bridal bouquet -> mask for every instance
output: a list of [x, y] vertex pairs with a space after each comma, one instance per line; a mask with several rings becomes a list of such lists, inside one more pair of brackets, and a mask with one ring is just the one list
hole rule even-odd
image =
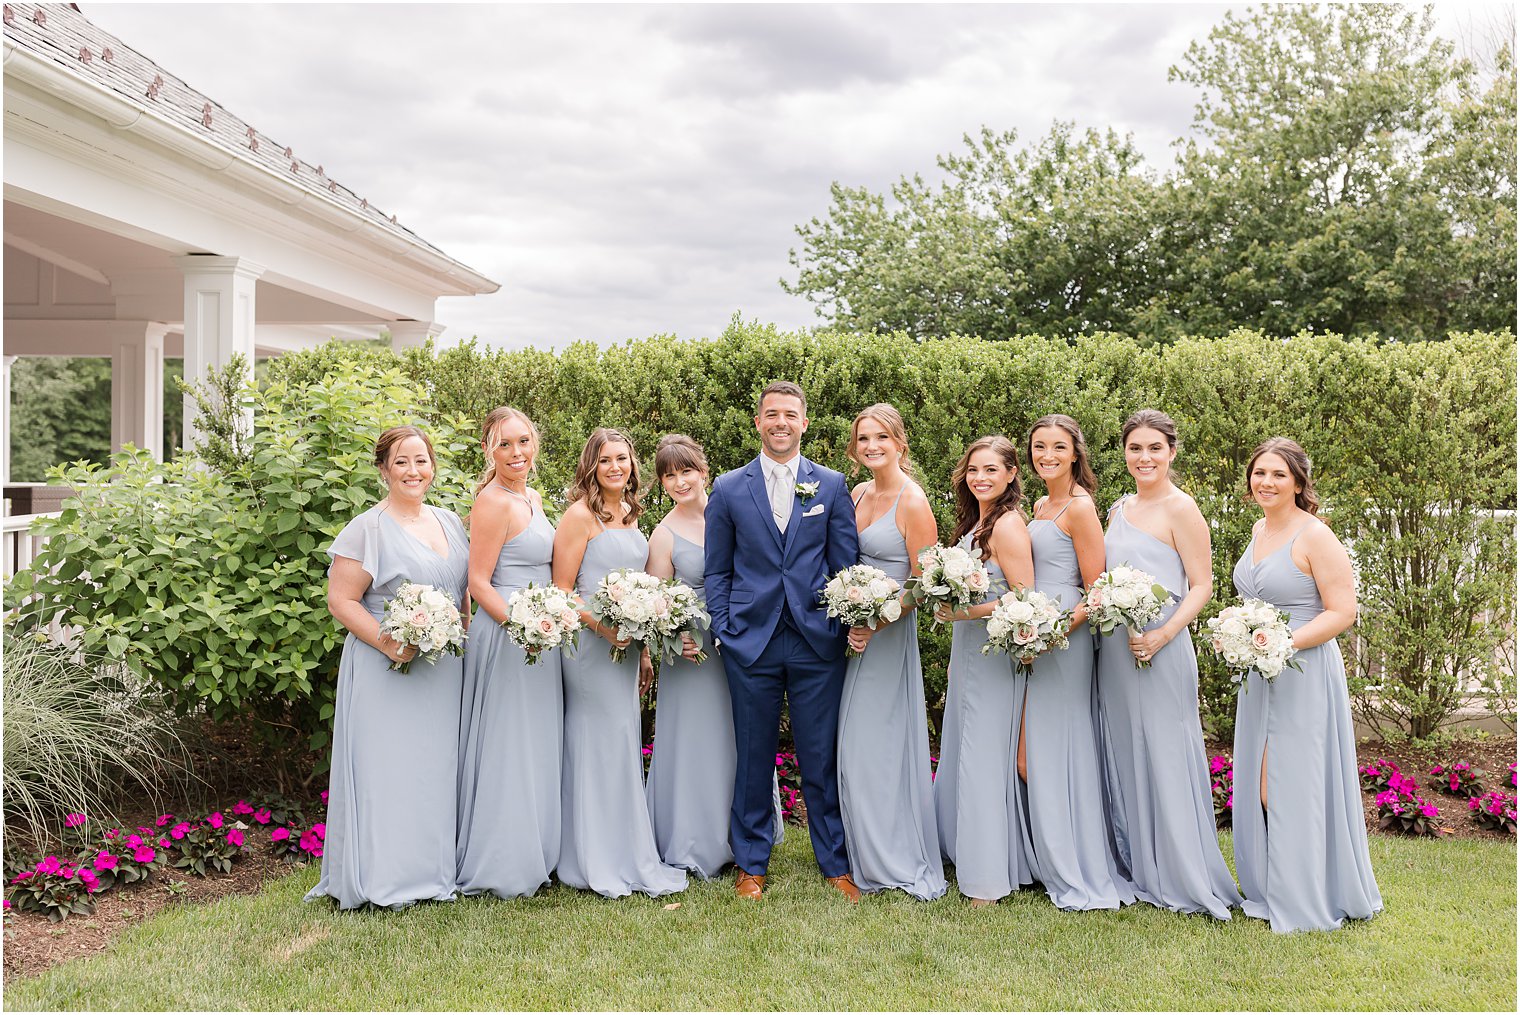
[[[820, 600], [826, 608], [827, 617], [840, 619], [845, 626], [875, 629], [881, 624], [896, 621], [901, 615], [901, 585], [878, 568], [857, 564], [843, 569], [832, 578], [820, 592]], [[847, 650], [847, 655], [855, 655], [854, 650]]]
[[1300, 669], [1301, 665], [1292, 658], [1297, 653], [1293, 646], [1288, 614], [1259, 599], [1245, 599], [1240, 605], [1228, 607], [1206, 622], [1209, 638], [1209, 647], [1224, 660], [1233, 681], [1247, 687], [1245, 680], [1248, 670], [1255, 669], [1267, 680], [1273, 679], [1286, 668]]
[[915, 605], [927, 604], [931, 615], [938, 606], [943, 604], [954, 610], [962, 610], [980, 603], [991, 587], [991, 577], [978, 554], [959, 547], [945, 547], [936, 545], [924, 549], [918, 556], [921, 573], [920, 577], [910, 580], [910, 594]]
[[507, 619], [502, 625], [512, 641], [524, 650], [528, 664], [535, 664], [544, 652], [576, 642], [578, 632], [583, 626], [573, 596], [553, 585], [540, 587], [530, 584], [511, 595], [507, 603]]
[[[703, 602], [694, 589], [674, 579], [667, 579], [662, 584], [663, 594], [668, 604], [667, 612], [656, 615], [654, 624], [658, 633], [659, 652], [662, 660], [672, 661], [683, 654], [682, 632], [695, 638], [698, 631], [708, 629], [711, 621]], [[700, 664], [709, 657], [700, 648], [692, 662]]]
[[[449, 596], [430, 585], [404, 581], [387, 605], [379, 630], [403, 645], [417, 646], [419, 655], [433, 663], [444, 650], [456, 656], [463, 655], [466, 635], [459, 610]], [[406, 674], [417, 657], [405, 662], [392, 662], [389, 668]]]
[[[610, 571], [599, 583], [596, 591], [585, 606], [598, 621], [614, 630], [618, 638], [625, 638], [643, 645], [661, 644], [661, 624], [668, 622], [672, 607], [665, 581], [630, 567]], [[613, 646], [610, 651], [611, 659], [620, 663], [625, 659], [627, 649]]]
[[[1164, 608], [1174, 602], [1173, 597], [1148, 573], [1122, 564], [1103, 573], [1089, 588], [1086, 599], [1089, 612], [1088, 623], [1105, 635], [1122, 626], [1138, 633], [1160, 617]], [[1137, 660], [1137, 668], [1149, 668], [1150, 661]]]
[[981, 651], [984, 655], [994, 651], [1010, 654], [1019, 669], [1027, 675], [1032, 674], [1032, 663], [1044, 651], [1066, 649], [1071, 625], [1071, 615], [1062, 610], [1058, 601], [1043, 593], [1028, 589], [1015, 589], [1001, 596], [988, 620], [988, 638]]

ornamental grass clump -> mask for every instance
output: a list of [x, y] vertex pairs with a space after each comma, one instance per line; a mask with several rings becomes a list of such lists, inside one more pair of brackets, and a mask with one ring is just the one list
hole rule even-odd
[[63, 823], [68, 849], [77, 848], [88, 835], [88, 815], [106, 814], [128, 789], [156, 799], [167, 785], [191, 775], [189, 758], [176, 721], [125, 668], [95, 655], [53, 643], [44, 632], [21, 635], [9, 622], [4, 626], [3, 734], [3, 779], [4, 821], [6, 833], [35, 839], [40, 830]]
[[1387, 788], [1377, 794], [1375, 801], [1378, 807], [1379, 827], [1385, 830], [1395, 831], [1414, 836], [1437, 836], [1440, 830], [1436, 823], [1439, 818], [1439, 808], [1416, 794], [1417, 786], [1413, 780], [1400, 774], [1395, 774], [1389, 779]]
[[1231, 826], [1233, 817], [1233, 763], [1230, 755], [1219, 755], [1210, 758], [1210, 769], [1211, 789], [1216, 826], [1222, 828]]
[[1507, 833], [1512, 835], [1516, 833], [1516, 813], [1517, 797], [1495, 790], [1482, 795], [1469, 798], [1468, 807], [1474, 820], [1480, 827], [1493, 831]]
[[1465, 761], [1461, 761], [1448, 765], [1437, 764], [1431, 770], [1430, 786], [1445, 794], [1469, 798], [1481, 795], [1484, 791], [1483, 777], [1487, 774], [1481, 769], [1475, 768]]

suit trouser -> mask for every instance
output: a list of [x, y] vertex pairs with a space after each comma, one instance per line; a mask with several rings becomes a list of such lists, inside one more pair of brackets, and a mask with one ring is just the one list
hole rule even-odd
[[825, 660], [818, 656], [785, 612], [764, 652], [751, 666], [742, 667], [730, 658], [724, 661], [733, 704], [737, 760], [730, 828], [731, 844], [737, 866], [753, 875], [767, 872], [773, 842], [775, 821], [773, 786], [783, 694], [789, 703], [791, 725], [800, 767], [810, 835], [818, 865], [826, 878], [849, 874], [837, 781], [837, 731], [845, 669], [844, 659]]

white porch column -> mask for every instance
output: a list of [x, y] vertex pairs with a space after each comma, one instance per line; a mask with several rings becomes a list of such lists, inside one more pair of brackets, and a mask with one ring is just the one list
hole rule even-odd
[[112, 452], [118, 451], [128, 443], [152, 453], [156, 461], [164, 458], [163, 439], [164, 338], [170, 328], [166, 324], [150, 322], [145, 324], [126, 324], [112, 343]]
[[8, 484], [10, 480], [10, 449], [11, 441], [10, 420], [11, 398], [11, 378], [12, 368], [18, 357], [11, 355], [3, 355], [3, 378], [0, 378], [0, 483]]
[[399, 352], [406, 348], [423, 346], [429, 338], [436, 338], [445, 330], [444, 326], [428, 321], [401, 320], [387, 323], [385, 327], [389, 331], [393, 350]]
[[[172, 259], [184, 275], [184, 374], [187, 384], [205, 380], [210, 370], [224, 368], [234, 355], [242, 353], [251, 376], [255, 353], [255, 285], [265, 268], [244, 258], [204, 255], [186, 255]], [[192, 447], [196, 432], [194, 425], [196, 407], [193, 399], [187, 394], [184, 401], [183, 447]]]

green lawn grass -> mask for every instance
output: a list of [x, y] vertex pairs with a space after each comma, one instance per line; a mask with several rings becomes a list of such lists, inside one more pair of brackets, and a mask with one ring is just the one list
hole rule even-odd
[[928, 905], [891, 892], [850, 907], [817, 877], [806, 835], [793, 832], [778, 850], [765, 900], [758, 904], [735, 899], [728, 881], [700, 884], [675, 898], [609, 900], [559, 887], [530, 900], [474, 899], [418, 906], [401, 913], [342, 913], [300, 900], [317, 876], [311, 868], [271, 884], [260, 894], [167, 911], [122, 935], [106, 953], [10, 984], [3, 999], [8, 1009], [1239, 1009], [1513, 1009], [1516, 998], [1516, 848], [1500, 842], [1372, 839], [1372, 856], [1387, 909], [1380, 917], [1328, 934], [1274, 935], [1263, 922], [1238, 917], [1227, 924], [1135, 906], [1117, 913], [1061, 913], [1039, 893], [1024, 891], [994, 907], [974, 911], [955, 893]]

